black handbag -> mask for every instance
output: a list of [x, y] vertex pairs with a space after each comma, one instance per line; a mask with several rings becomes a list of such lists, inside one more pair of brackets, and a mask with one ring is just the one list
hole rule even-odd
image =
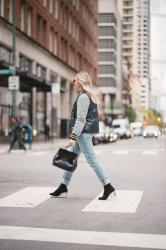
[[53, 165], [61, 169], [66, 170], [72, 172], [76, 169], [77, 165], [77, 160], [79, 155], [75, 153], [68, 150], [67, 149], [68, 145], [65, 149], [61, 148], [58, 151], [53, 158]]

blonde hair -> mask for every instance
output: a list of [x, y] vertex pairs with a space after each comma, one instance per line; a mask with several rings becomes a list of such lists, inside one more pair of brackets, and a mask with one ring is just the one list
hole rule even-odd
[[93, 102], [96, 103], [96, 98], [92, 90], [92, 84], [93, 86], [92, 81], [90, 75], [86, 72], [80, 71], [82, 72], [77, 73], [75, 77], [75, 80], [78, 80], [81, 85], [83, 89], [84, 90], [89, 94]]

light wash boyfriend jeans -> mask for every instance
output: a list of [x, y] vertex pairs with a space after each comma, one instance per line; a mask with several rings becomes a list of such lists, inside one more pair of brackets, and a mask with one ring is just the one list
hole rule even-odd
[[[89, 164], [93, 169], [101, 182], [103, 186], [108, 184], [110, 182], [109, 177], [105, 170], [104, 169], [97, 160], [96, 157], [92, 141], [92, 135], [87, 133], [82, 133], [77, 139], [77, 140], [74, 146], [73, 151], [78, 154], [79, 154], [82, 152], [85, 156], [86, 159]], [[62, 184], [69, 185], [73, 172], [65, 171], [64, 171]]]

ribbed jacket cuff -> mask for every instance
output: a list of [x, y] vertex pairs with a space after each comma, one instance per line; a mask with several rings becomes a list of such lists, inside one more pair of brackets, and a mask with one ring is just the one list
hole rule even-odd
[[76, 141], [77, 139], [77, 135], [73, 133], [72, 133], [69, 138]]

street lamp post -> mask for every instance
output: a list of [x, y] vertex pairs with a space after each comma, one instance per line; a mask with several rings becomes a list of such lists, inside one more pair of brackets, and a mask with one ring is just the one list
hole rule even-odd
[[[13, 71], [13, 75], [15, 75], [16, 69], [16, 0], [13, 0], [12, 17], [12, 57]], [[16, 111], [16, 89], [13, 89], [12, 92], [12, 115], [15, 116], [16, 116], [17, 112]]]

